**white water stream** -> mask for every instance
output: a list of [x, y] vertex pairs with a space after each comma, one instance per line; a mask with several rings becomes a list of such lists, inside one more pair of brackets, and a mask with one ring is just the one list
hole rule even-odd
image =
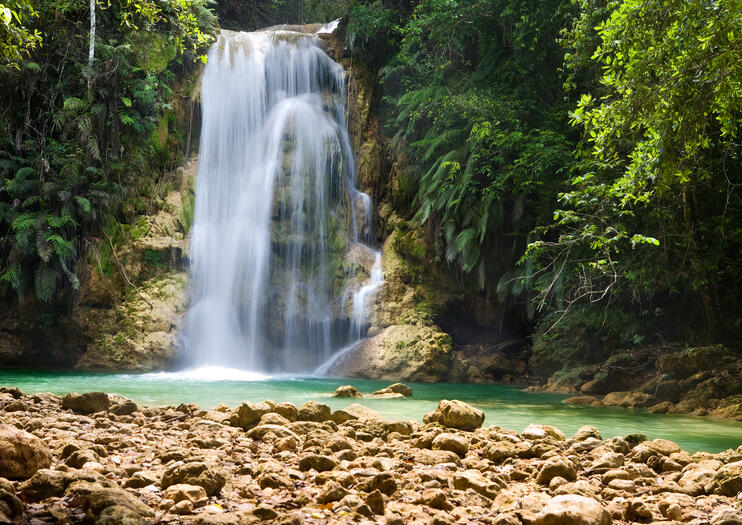
[[[211, 375], [221, 367], [264, 373], [307, 373], [365, 335], [370, 304], [383, 279], [380, 254], [366, 245], [371, 239], [371, 198], [355, 187], [353, 158], [345, 122], [345, 71], [322, 51], [315, 35], [290, 31], [271, 30], [251, 33], [223, 31], [210, 51], [202, 82], [203, 118], [194, 221], [190, 243], [191, 298], [182, 338], [184, 364], [190, 368], [209, 367]], [[345, 307], [347, 296], [352, 295], [352, 309]], [[374, 262], [371, 267], [358, 258], [368, 261], [371, 251]], [[330, 32], [335, 29], [329, 24], [320, 31]]]

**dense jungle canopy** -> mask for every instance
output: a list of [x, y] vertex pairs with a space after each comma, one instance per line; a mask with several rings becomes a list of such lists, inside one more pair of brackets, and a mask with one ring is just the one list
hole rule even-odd
[[218, 27], [247, 30], [283, 23], [319, 22], [341, 17], [352, 62], [378, 80], [377, 112], [381, 117], [395, 176], [387, 191], [396, 211], [427, 241], [423, 256], [456, 274], [463, 288], [518, 311], [526, 324], [541, 332], [577, 331], [588, 339], [598, 332], [619, 344], [658, 343], [658, 338], [736, 344], [742, 328], [740, 301], [742, 256], [742, 179], [740, 136], [742, 120], [742, 4], [737, 0], [401, 0], [366, 2], [355, 0], [258, 0], [253, 2], [192, 0], [83, 1], [1, 0], [0, 21], [0, 292], [6, 300], [72, 301], [80, 282], [78, 269], [92, 237], [114, 239], [123, 224], [144, 212], [158, 174], [178, 164], [190, 149], [190, 135], [178, 130], [171, 100], [175, 94], [189, 100], [196, 85], [183, 80], [198, 69]]

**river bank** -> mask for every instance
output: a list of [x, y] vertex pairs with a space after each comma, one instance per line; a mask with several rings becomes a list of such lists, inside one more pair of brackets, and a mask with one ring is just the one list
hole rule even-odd
[[120, 396], [98, 393], [62, 396], [45, 393], [24, 395], [20, 390], [6, 387], [1, 394], [2, 411], [0, 475], [13, 481], [0, 480], [0, 510], [10, 522], [62, 523], [66, 522], [113, 523], [183, 522], [188, 523], [346, 523], [369, 521], [392, 523], [486, 523], [509, 524], [663, 522], [734, 523], [742, 518], [738, 494], [742, 488], [742, 447], [715, 454], [700, 452], [691, 455], [672, 442], [636, 434], [604, 440], [597, 429], [585, 426], [569, 439], [555, 427], [534, 424], [519, 432], [492, 426], [481, 411], [462, 402], [441, 402], [437, 410], [425, 416], [425, 422], [390, 420], [350, 399], [346, 408], [333, 410], [327, 405], [310, 401], [301, 406], [270, 401], [204, 410], [194, 405], [146, 407]]

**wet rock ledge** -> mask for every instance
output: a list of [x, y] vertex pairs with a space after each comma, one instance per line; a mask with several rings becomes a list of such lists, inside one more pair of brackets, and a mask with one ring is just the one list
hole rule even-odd
[[323, 403], [309, 402], [302, 406], [268, 401], [205, 411], [194, 405], [142, 407], [120, 396], [99, 393], [71, 394], [63, 398], [49, 393], [25, 395], [16, 388], [0, 388], [0, 523], [83, 523], [100, 524], [179, 523], [228, 524], [257, 523], [352, 523], [423, 524], [482, 523], [500, 525], [577, 525], [633, 523], [684, 523], [726, 525], [742, 523], [742, 447], [717, 454], [684, 452], [674, 443], [660, 439], [650, 441], [638, 434], [603, 440], [596, 428], [584, 427], [568, 439], [558, 428], [534, 424], [519, 433], [496, 426], [483, 427], [484, 413], [458, 400], [442, 400], [437, 410], [425, 416], [424, 422], [390, 421], [359, 403], [334, 412]]

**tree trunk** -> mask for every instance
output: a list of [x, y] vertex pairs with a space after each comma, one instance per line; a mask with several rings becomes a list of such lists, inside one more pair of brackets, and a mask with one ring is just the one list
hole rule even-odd
[[90, 92], [92, 87], [92, 70], [94, 58], [95, 46], [96, 19], [95, 6], [95, 0], [90, 0], [90, 26], [89, 43], [88, 66], [90, 70], [88, 73], [88, 92]]

